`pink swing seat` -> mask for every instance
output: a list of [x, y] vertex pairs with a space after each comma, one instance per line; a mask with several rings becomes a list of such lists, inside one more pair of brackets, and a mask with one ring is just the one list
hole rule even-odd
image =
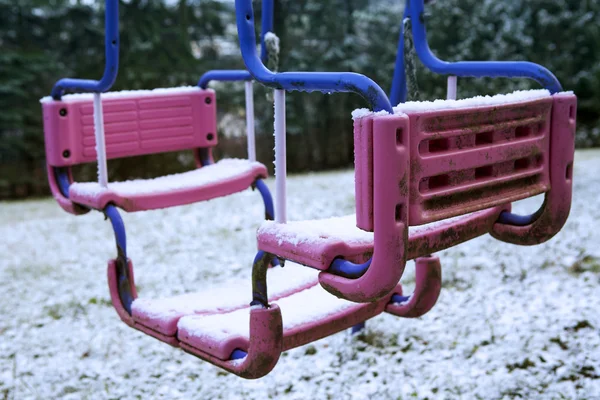
[[[212, 165], [211, 149], [217, 145], [216, 104], [214, 91], [195, 87], [118, 92], [110, 92], [103, 95], [103, 110], [107, 159], [153, 154], [175, 151], [205, 149], [207, 153], [204, 160], [200, 160], [197, 152], [195, 154], [199, 168], [192, 171], [155, 178], [110, 183], [106, 189], [94, 182], [74, 183], [70, 169], [73, 165], [96, 162], [96, 147], [94, 129], [92, 94], [65, 95], [59, 102], [46, 97], [42, 99], [47, 162], [50, 187], [55, 198], [66, 211], [77, 214], [85, 212], [87, 208], [102, 210], [111, 203], [129, 212], [155, 209], [193, 203], [233, 194], [248, 188], [259, 178], [267, 178], [266, 166], [256, 162], [238, 159], [224, 159]], [[57, 168], [67, 168], [70, 182], [68, 197], [61, 192], [56, 175]]]
[[[119, 297], [116, 261], [112, 260], [108, 266], [108, 280], [112, 302], [120, 318], [128, 325], [175, 347], [179, 348], [245, 378], [259, 378], [272, 370], [282, 352], [311, 342], [347, 329], [383, 312], [387, 312], [400, 317], [415, 318], [424, 315], [434, 306], [441, 290], [441, 267], [437, 257], [417, 258], [416, 269], [416, 289], [410, 297], [400, 303], [392, 301], [392, 296], [403, 296], [402, 288], [400, 284], [386, 297], [370, 304], [360, 304], [337, 298], [319, 286], [316, 271], [290, 262], [283, 268], [270, 268], [267, 277], [270, 293], [270, 309], [263, 310], [249, 306], [247, 300], [250, 292], [250, 280], [230, 282], [223, 286], [213, 287], [200, 293], [193, 293], [158, 299], [137, 299], [132, 265], [129, 261], [130, 289], [134, 298], [131, 316], [125, 309]], [[231, 360], [231, 356], [236, 349], [248, 353], [244, 360]], [[260, 360], [255, 360], [258, 353]]]
[[[405, 106], [406, 110], [392, 115], [365, 113], [356, 117], [354, 122], [356, 216], [312, 221], [298, 221], [279, 224], [265, 220], [257, 233], [259, 249], [289, 260], [321, 270], [319, 278], [321, 285], [332, 294], [355, 302], [372, 302], [384, 297], [394, 289], [403, 273], [406, 260], [422, 257], [488, 233], [503, 241], [524, 245], [538, 244], [550, 239], [562, 228], [569, 214], [572, 189], [572, 169], [574, 150], [576, 97], [569, 93], [551, 95], [546, 91], [534, 91], [524, 100], [519, 94], [493, 97], [490, 105], [473, 105], [467, 101], [452, 103], [452, 107]], [[543, 193], [546, 200], [534, 219], [521, 227], [499, 222], [500, 213], [511, 210], [509, 203]], [[371, 262], [365, 274], [353, 280], [328, 271], [336, 259], [342, 259], [355, 263], [363, 263], [371, 258]]]
[[[247, 306], [238, 293], [250, 293], [250, 288], [242, 289], [242, 284], [164, 299], [133, 301], [131, 316], [126, 311], [119, 299], [115, 262], [109, 264], [108, 275], [113, 303], [123, 321], [135, 328], [243, 377], [252, 378], [263, 376], [273, 368], [282, 352], [343, 330], [383, 312], [409, 318], [423, 315], [433, 307], [441, 291], [441, 268], [439, 259], [431, 254], [487, 233], [507, 241], [522, 244], [539, 243], [552, 237], [564, 224], [570, 205], [575, 120], [574, 116], [575, 96], [559, 94], [514, 103], [449, 110], [420, 111], [394, 115], [368, 115], [355, 120], [357, 215], [313, 221], [297, 221], [284, 224], [266, 221], [257, 234], [260, 249], [292, 261], [284, 269], [272, 268], [267, 271], [270, 308]], [[510, 210], [510, 202], [545, 192], [545, 203], [535, 219], [522, 227], [497, 222], [501, 213]], [[363, 276], [352, 279], [333, 274], [328, 269], [339, 258], [358, 263], [373, 259]], [[414, 294], [404, 298], [399, 282], [407, 259], [416, 259], [416, 282]], [[212, 293], [224, 293], [229, 297], [216, 304]], [[242, 360], [231, 359], [236, 349], [245, 352]], [[136, 297], [131, 270], [131, 293]], [[309, 266], [321, 272], [305, 269], [295, 263]]]

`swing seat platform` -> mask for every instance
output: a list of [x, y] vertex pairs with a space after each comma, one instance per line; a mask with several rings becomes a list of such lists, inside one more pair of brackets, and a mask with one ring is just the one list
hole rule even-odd
[[[330, 293], [347, 300], [369, 303], [385, 297], [401, 279], [406, 260], [429, 255], [488, 233], [502, 241], [523, 245], [539, 244], [552, 238], [566, 222], [571, 203], [576, 97], [569, 93], [551, 95], [545, 90], [495, 96], [486, 100], [470, 99], [453, 102], [403, 104], [392, 116], [360, 111], [354, 114], [356, 216], [280, 224], [264, 221], [257, 234], [259, 250], [320, 270], [319, 283]], [[545, 201], [538, 211], [514, 224], [505, 220], [512, 217], [510, 203], [544, 193]]]
[[[257, 234], [259, 249], [297, 263], [321, 270], [327, 270], [336, 258], [342, 257], [346, 260], [358, 263], [364, 262], [374, 254], [375, 234], [362, 230], [356, 226], [356, 214], [345, 216], [315, 220], [291, 221], [281, 224], [272, 221], [264, 221], [259, 229]], [[501, 212], [510, 209], [508, 206], [499, 206], [465, 215], [409, 228], [408, 254], [407, 259], [413, 259], [427, 255], [467, 241], [490, 231]]]
[[[109, 92], [102, 95], [103, 113], [107, 160], [113, 159], [187, 150], [193, 151], [198, 169], [190, 171], [151, 179], [141, 179], [110, 183], [106, 189], [94, 182], [74, 182], [71, 167], [97, 161], [93, 111], [93, 94], [64, 95], [60, 101], [48, 97], [41, 100], [43, 108], [47, 166], [50, 187], [55, 198], [66, 211], [76, 214], [84, 213], [89, 209], [103, 210], [109, 203], [130, 212], [156, 209], [194, 203], [228, 195], [242, 191], [254, 184], [256, 180], [267, 177], [267, 169], [261, 163], [238, 159], [223, 159], [216, 163], [212, 162], [212, 148], [218, 144], [217, 129], [216, 98], [214, 90], [189, 87], [162, 89]], [[60, 172], [68, 181], [68, 192], [60, 184]]]
[[[402, 317], [415, 318], [427, 313], [435, 304], [441, 290], [441, 266], [437, 257], [419, 258], [416, 263], [415, 292], [409, 297], [404, 297], [400, 283], [387, 297], [371, 303], [354, 303], [331, 295], [318, 284], [317, 271], [291, 262], [286, 263], [285, 267], [273, 267], [268, 270], [267, 279], [270, 291], [269, 299], [271, 304], [268, 309], [248, 305], [247, 299], [251, 289], [249, 279], [240, 280], [209, 288], [197, 293], [191, 293], [158, 299], [139, 299], [135, 289], [132, 264], [128, 262], [131, 292], [134, 298], [131, 315], [125, 310], [119, 296], [116, 260], [110, 260], [108, 267], [108, 280], [112, 302], [121, 319], [128, 325], [160, 340], [245, 377], [254, 378], [265, 375], [273, 368], [281, 352], [303, 345], [347, 329], [379, 314], [386, 312]], [[242, 357], [251, 358], [256, 355], [256, 340], [264, 344], [263, 353], [267, 352], [274, 362], [261, 364], [259, 369], [252, 372], [240, 370], [242, 360], [236, 359], [236, 351], [244, 352]], [[279, 324], [257, 324], [257, 314], [278, 315]]]
[[[132, 316], [136, 324], [164, 336], [173, 336], [177, 334], [179, 320], [183, 317], [191, 315], [211, 315], [217, 313], [227, 313], [238, 309], [247, 308], [251, 291], [251, 279], [241, 279], [236, 281], [229, 281], [221, 285], [216, 285], [197, 293], [189, 293], [159, 299], [138, 298], [132, 304]], [[275, 267], [271, 268], [267, 275], [267, 281], [270, 291], [270, 300], [277, 300], [316, 285], [316, 272], [308, 268], [304, 268], [289, 262], [285, 268]]]
[[101, 210], [111, 203], [126, 211], [130, 212], [155, 209], [194, 203], [232, 194], [245, 190], [249, 187], [259, 178], [267, 178], [267, 169], [263, 164], [243, 159], [223, 159], [214, 164], [210, 164], [198, 169], [182, 173], [164, 176], [152, 179], [143, 179], [109, 183], [106, 189], [96, 182], [77, 182], [72, 184], [69, 189], [69, 198], [75, 203], [95, 209]]

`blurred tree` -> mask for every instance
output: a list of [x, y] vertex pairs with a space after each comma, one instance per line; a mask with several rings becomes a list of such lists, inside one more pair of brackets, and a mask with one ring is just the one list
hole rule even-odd
[[[100, 78], [104, 67], [104, 23], [102, 2], [66, 0], [0, 0], [0, 198], [16, 193], [33, 194], [45, 190], [43, 139], [39, 98], [49, 94], [52, 84], [62, 77]], [[475, 0], [439, 0], [426, 5], [426, 19], [430, 47], [440, 58], [450, 60], [527, 60], [540, 63], [555, 73], [566, 90], [574, 90], [578, 96], [578, 145], [600, 145], [600, 52], [596, 49], [600, 40], [600, 0], [483, 1]], [[120, 2], [121, 61], [119, 74], [114, 89], [142, 89], [195, 84], [202, 73], [215, 68], [244, 68], [238, 49], [233, 3], [214, 0], [129, 0]], [[400, 0], [276, 0], [275, 32], [281, 38], [280, 71], [351, 71], [366, 74], [386, 90], [390, 87], [404, 2]], [[367, 105], [358, 95], [350, 94], [294, 93], [287, 96], [289, 171], [297, 171], [350, 166], [353, 161], [353, 148], [351, 110]], [[179, 171], [190, 166], [191, 158], [171, 154], [151, 158], [143, 157], [109, 163], [111, 179], [121, 179], [126, 176], [148, 176]], [[255, 84], [258, 151], [259, 159], [271, 166], [272, 154], [273, 109], [265, 88]], [[459, 97], [507, 92], [511, 90], [540, 87], [535, 82], [524, 80], [492, 79], [459, 79]], [[212, 84], [218, 91], [219, 115], [223, 127], [243, 121], [243, 84]], [[445, 78], [429, 73], [417, 62], [420, 99], [445, 98]], [[245, 139], [224, 137], [222, 129], [217, 155], [245, 157]], [[82, 178], [93, 178], [94, 170], [93, 166], [82, 171]], [[260, 1], [254, 0], [256, 16], [260, 16]]]

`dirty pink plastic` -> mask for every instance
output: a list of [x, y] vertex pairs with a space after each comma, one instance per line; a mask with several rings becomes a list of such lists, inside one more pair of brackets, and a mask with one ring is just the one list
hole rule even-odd
[[[137, 329], [166, 343], [174, 347], [178, 347], [179, 343], [175, 337], [161, 334], [135, 322], [133, 317], [127, 312], [120, 300], [118, 289], [118, 281], [116, 269], [116, 260], [109, 260], [107, 271], [109, 290], [113, 306], [115, 309], [121, 320], [131, 327]], [[134, 300], [138, 297], [135, 285], [133, 266], [131, 260], [128, 260], [128, 265], [130, 280], [130, 288]]]
[[552, 117], [550, 141], [550, 178], [551, 188], [546, 194], [541, 213], [534, 222], [526, 226], [514, 226], [499, 223], [495, 224], [491, 232], [493, 237], [506, 242], [523, 245], [535, 245], [547, 241], [560, 231], [567, 219], [570, 211], [572, 195], [572, 173], [574, 156], [576, 117], [576, 96], [571, 94], [558, 94], [553, 97]]
[[[446, 249], [485, 234], [489, 232], [502, 211], [510, 211], [510, 205], [504, 205], [472, 213], [452, 220], [440, 222], [432, 226], [419, 227], [409, 234], [407, 259], [413, 259]], [[259, 231], [257, 236], [259, 249], [303, 265], [309, 266], [321, 270], [327, 270], [335, 258], [341, 257], [352, 262], [361, 263], [366, 261], [373, 255], [374, 247], [374, 241], [359, 244], [347, 243], [335, 238], [319, 241], [319, 244], [302, 242], [298, 243], [291, 242], [272, 233]]]
[[[353, 307], [329, 316], [323, 320], [313, 322], [309, 324], [303, 325], [284, 331], [284, 336], [283, 347], [284, 351], [318, 340], [349, 328], [366, 320], [374, 317], [380, 314], [384, 311], [386, 306], [390, 301], [392, 292], [389, 295], [375, 302], [359, 304]], [[401, 292], [401, 287], [398, 283], [394, 290]]]
[[438, 300], [441, 291], [442, 281], [441, 265], [438, 257], [420, 257], [415, 260], [416, 267], [415, 290], [406, 303], [399, 304], [391, 303], [387, 305], [385, 311], [400, 317], [415, 318], [422, 316], [431, 310]]
[[[191, 204], [197, 202], [204, 201], [240, 192], [248, 188], [259, 178], [267, 178], [267, 168], [261, 164], [257, 164], [250, 170], [240, 173], [236, 176], [207, 184], [200, 185], [196, 187], [160, 192], [137, 194], [133, 194], [125, 196], [111, 190], [107, 190], [99, 195], [91, 195], [87, 193], [80, 193], [72, 186], [70, 190], [70, 201], [95, 209], [101, 210], [111, 203], [124, 210], [130, 212], [159, 209], [179, 205]], [[211, 164], [201, 168], [212, 168]]]
[[[81, 215], [86, 213], [90, 211], [89, 209], [82, 207], [78, 204], [74, 203], [63, 195], [58, 185], [56, 176], [55, 171], [53, 167], [47, 164], [47, 173], [49, 185], [54, 198], [62, 209], [69, 213], [76, 215]], [[68, 168], [68, 176], [69, 182], [73, 182], [72, 172]]]
[[[103, 98], [103, 110], [107, 159], [142, 155], [204, 147], [214, 147], [217, 143], [216, 104], [214, 91], [197, 89], [197, 91], [184, 91], [180, 93], [146, 94], [123, 98]], [[44, 127], [47, 161], [49, 165], [59, 167], [95, 162], [96, 158], [93, 113], [93, 103], [91, 98], [87, 99], [64, 101], [52, 101], [43, 103]]]
[[338, 297], [357, 302], [371, 302], [382, 298], [391, 292], [399, 281], [403, 273], [407, 257], [408, 231], [409, 222], [408, 215], [408, 183], [410, 179], [410, 168], [408, 119], [407, 115], [385, 115], [373, 121], [373, 175], [374, 197], [374, 252], [370, 266], [362, 276], [356, 279], [349, 279], [326, 272], [319, 273], [319, 280], [323, 288]]
[[[118, 292], [115, 260], [111, 260], [108, 265], [108, 282], [113, 305], [121, 319], [128, 325], [175, 347], [180, 347], [185, 351], [239, 376], [250, 379], [259, 378], [267, 374], [274, 368], [282, 352], [320, 339], [346, 329], [386, 311], [402, 316], [413, 317], [424, 314], [432, 307], [438, 297], [434, 290], [439, 284], [440, 273], [439, 265], [429, 259], [418, 259], [417, 264], [417, 287], [411, 301], [404, 305], [389, 305], [392, 293], [402, 294], [402, 288], [399, 284], [384, 298], [376, 302], [359, 304], [307, 324], [301, 325], [284, 331], [281, 312], [275, 303], [268, 309], [250, 308], [250, 337], [234, 336], [218, 341], [205, 337], [198, 337], [192, 332], [187, 332], [184, 328], [178, 331], [176, 336], [165, 335], [136, 322], [127, 312], [121, 303]], [[244, 349], [248, 354], [243, 360], [228, 360], [234, 349]], [[137, 298], [134, 281], [132, 264], [129, 260], [128, 265], [131, 276], [131, 288], [133, 296]], [[437, 275], [433, 275], [437, 267]]]
[[[410, 156], [411, 174], [408, 194], [410, 198], [409, 220], [411, 227], [484, 209], [532, 196], [549, 190], [549, 141], [551, 126], [551, 114], [553, 99], [549, 98], [519, 103], [463, 109], [407, 112], [409, 118]], [[374, 227], [373, 170], [374, 166], [369, 151], [374, 133], [373, 124], [381, 116], [369, 116], [355, 121], [356, 193], [357, 226], [364, 230], [373, 231]]]
[[[183, 350], [239, 376], [249, 379], [256, 379], [264, 376], [270, 372], [278, 362], [280, 355], [283, 350], [283, 326], [281, 312], [278, 305], [274, 304], [268, 309], [254, 308], [250, 310], [250, 335], [247, 351], [247, 356], [241, 360], [227, 360], [228, 356], [221, 358], [214, 356], [213, 352], [230, 355], [233, 350], [230, 343], [225, 341], [221, 342], [197, 341], [185, 336], [184, 332], [180, 333], [180, 346]], [[231, 348], [229, 354], [224, 353], [225, 349]], [[237, 344], [239, 337], [232, 340]]]
[[[239, 309], [248, 307], [249, 300], [236, 306], [230, 307], [221, 307], [217, 309], [203, 309], [201, 304], [198, 305], [198, 309], [192, 314], [186, 313], [177, 313], [167, 318], [163, 316], [157, 319], [152, 315], [147, 313], [141, 312], [134, 308], [132, 310], [133, 318], [137, 326], [145, 326], [146, 328], [165, 336], [175, 336], [177, 333], [177, 324], [180, 318], [189, 315], [206, 315], [226, 313], [234, 311]], [[314, 281], [279, 293], [272, 293], [268, 296], [270, 301], [276, 301], [284, 297], [286, 297], [314, 286], [318, 283], [316, 279]]]
[[458, 219], [441, 222], [432, 227], [423, 228], [410, 235], [408, 247], [408, 255], [407, 259], [413, 259], [435, 253], [483, 235], [489, 233], [502, 212], [511, 210], [510, 204], [472, 213]]
[[[44, 129], [48, 175], [51, 191], [61, 207], [68, 212], [78, 215], [87, 212], [86, 207], [102, 210], [109, 204], [113, 204], [129, 212], [157, 209], [203, 201], [239, 192], [247, 188], [258, 178], [267, 178], [266, 167], [259, 165], [232, 178], [195, 187], [149, 194], [123, 195], [109, 190], [97, 196], [78, 192], [75, 188], [71, 188], [68, 199], [61, 194], [53, 167], [63, 167], [67, 169], [70, 181], [73, 182], [70, 166], [96, 161], [93, 115], [93, 103], [90, 97], [67, 101], [52, 101], [43, 103]], [[215, 91], [198, 89], [192, 91], [147, 93], [115, 98], [103, 98], [103, 106], [107, 159], [200, 148], [212, 149], [217, 143]]]
[[[282, 324], [279, 328], [282, 341], [280, 346], [276, 345], [282, 352], [320, 339], [349, 328], [359, 323], [382, 313], [391, 299], [391, 294], [384, 299], [368, 304], [357, 304], [352, 307], [328, 316], [324, 319], [316, 320], [311, 323], [285, 330]], [[222, 341], [195, 336], [193, 332], [188, 332], [182, 328], [179, 332], [180, 346], [187, 351], [192, 353], [221, 367], [231, 365], [231, 362], [223, 361], [228, 359], [232, 352], [237, 348], [244, 350], [248, 349], [249, 356], [251, 355], [253, 338], [252, 324], [254, 320], [254, 313], [259, 310], [251, 309], [251, 315], [250, 338], [234, 335]], [[394, 292], [401, 292], [402, 288], [398, 285]], [[271, 352], [267, 354], [270, 360], [275, 354]], [[260, 334], [265, 336], [265, 331]], [[239, 375], [238, 371], [233, 372]], [[272, 307], [276, 307], [275, 303]]]
[[328, 238], [317, 243], [305, 243], [307, 242], [293, 243], [285, 240], [285, 238], [280, 238], [276, 235], [268, 232], [259, 232], [257, 235], [258, 245], [258, 249], [281, 257], [294, 262], [321, 270], [325, 270], [329, 268], [334, 259], [341, 256], [345, 259], [357, 263], [361, 263], [367, 261], [373, 253], [373, 243], [348, 243], [336, 238]]

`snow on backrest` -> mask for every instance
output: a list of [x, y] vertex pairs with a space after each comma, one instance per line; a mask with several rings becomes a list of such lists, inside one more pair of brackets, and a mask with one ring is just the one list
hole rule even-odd
[[[508, 98], [506, 103], [477, 105], [466, 102], [463, 107], [452, 108], [431, 106], [407, 107], [403, 110], [409, 118], [408, 144], [410, 161], [410, 176], [407, 195], [409, 204], [408, 219], [411, 226], [424, 224], [508, 203], [545, 192], [550, 189], [549, 168], [552, 96], [548, 94], [523, 100]], [[380, 187], [374, 185], [373, 168], [375, 163], [389, 163], [389, 169], [394, 168], [395, 160], [375, 160], [372, 152], [374, 141], [387, 135], [401, 135], [397, 132], [377, 132], [375, 120], [387, 117], [372, 114], [355, 117], [355, 150], [357, 226], [363, 229], [373, 231], [374, 210], [373, 197], [375, 191], [390, 191], [393, 185], [398, 186], [402, 182], [390, 182]]]
[[[102, 94], [107, 157], [109, 159], [205, 147], [214, 147], [217, 143], [216, 104], [214, 91], [201, 89], [196, 87], [116, 92]], [[67, 166], [95, 161], [96, 157], [93, 114], [93, 102], [91, 94], [65, 95], [60, 102], [47, 98], [42, 99], [47, 163], [53, 166]]]

